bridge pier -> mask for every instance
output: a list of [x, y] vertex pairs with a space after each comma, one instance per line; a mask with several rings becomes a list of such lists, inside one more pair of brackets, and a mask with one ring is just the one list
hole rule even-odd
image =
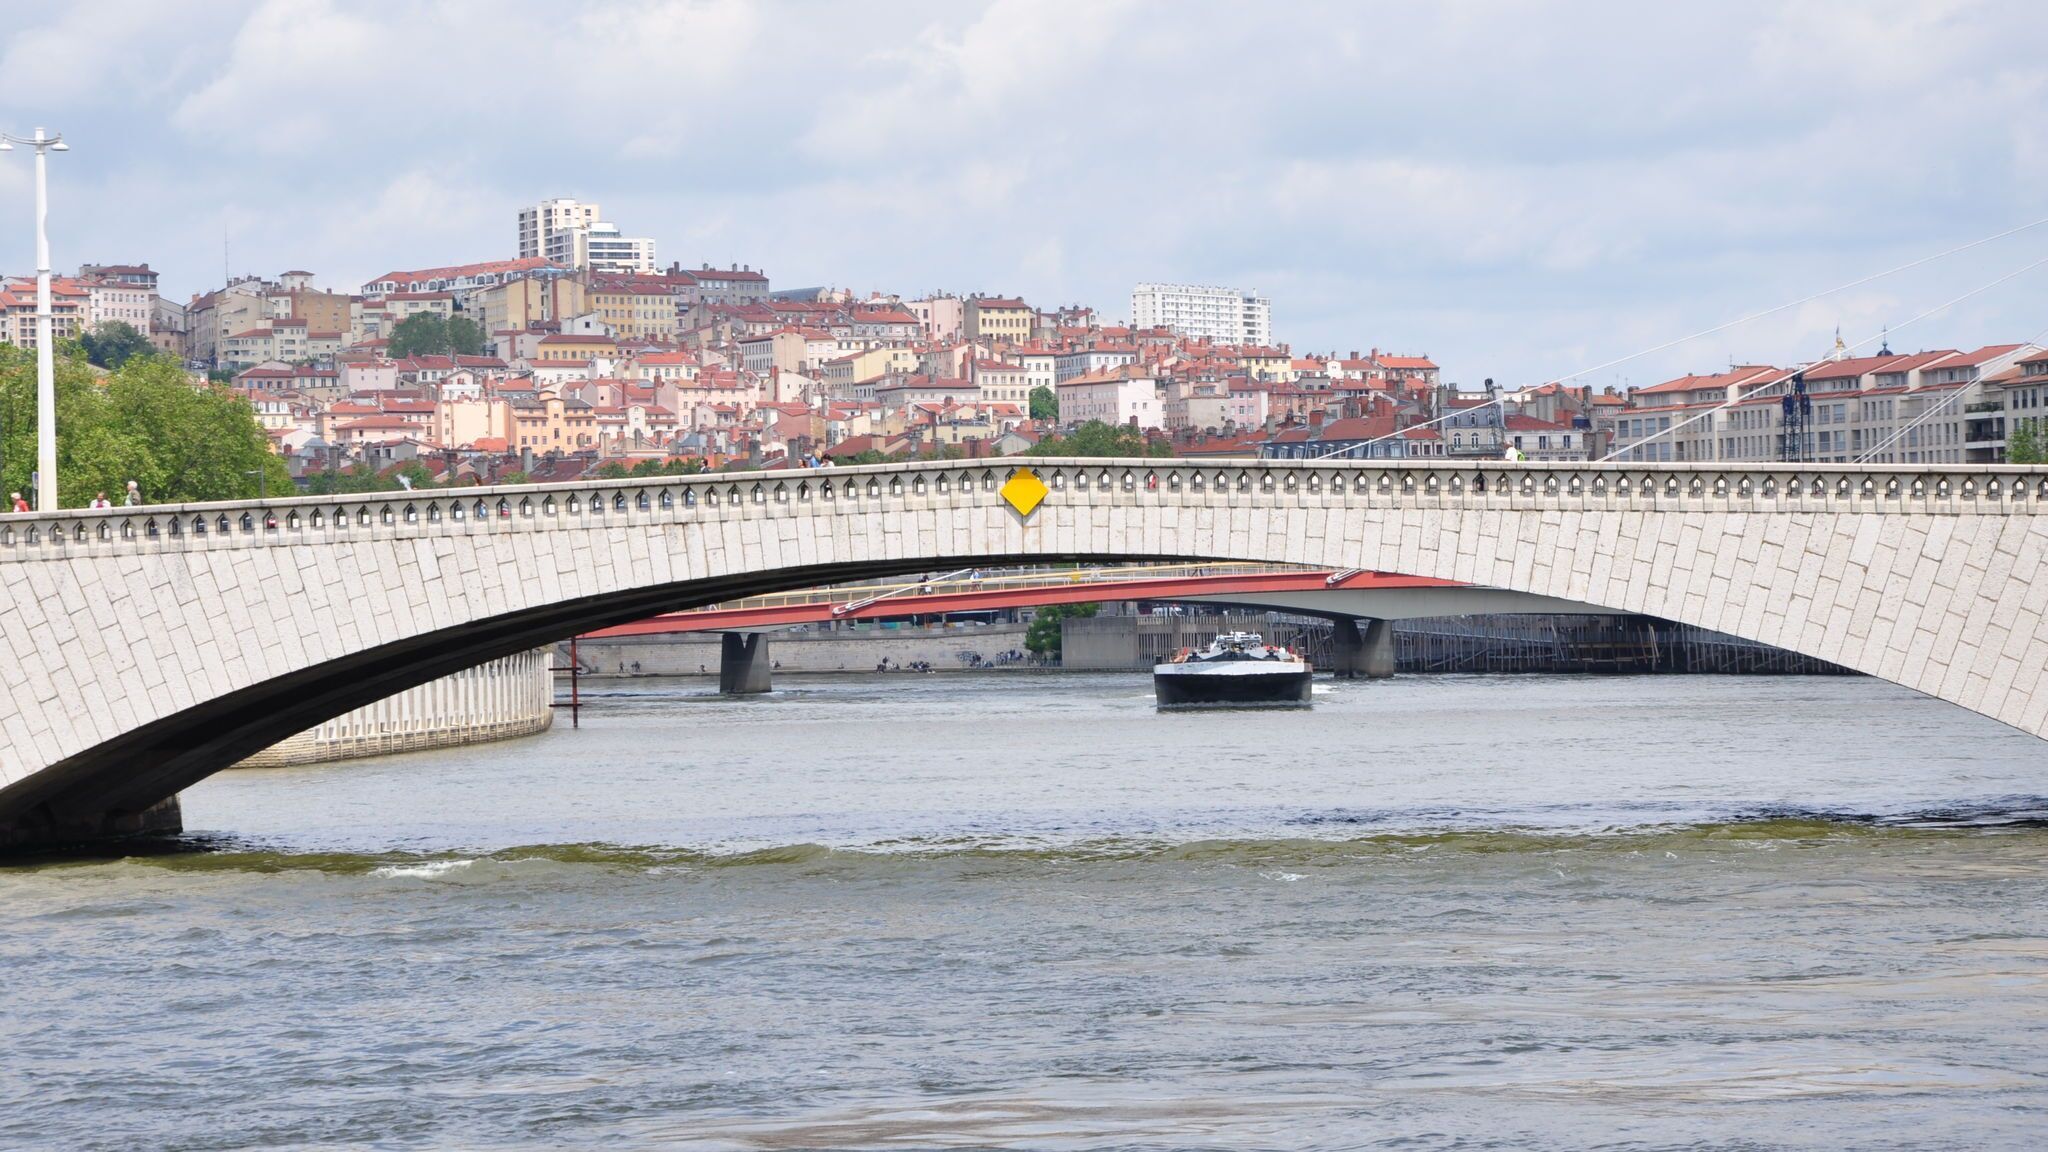
[[0, 850], [81, 844], [143, 835], [162, 836], [177, 835], [183, 831], [181, 807], [177, 795], [172, 795], [140, 811], [113, 811], [91, 812], [58, 811], [47, 805], [25, 814], [24, 818], [0, 824]]
[[761, 694], [772, 690], [768, 639], [763, 633], [723, 633], [721, 639], [721, 659], [718, 690], [723, 695]]
[[1334, 676], [1344, 679], [1360, 678], [1373, 679], [1392, 678], [1395, 673], [1395, 656], [1390, 622], [1383, 619], [1355, 619], [1346, 617], [1333, 619]]

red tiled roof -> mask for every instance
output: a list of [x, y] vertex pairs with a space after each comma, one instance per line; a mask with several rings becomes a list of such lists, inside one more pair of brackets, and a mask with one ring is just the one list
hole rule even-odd
[[1758, 383], [1769, 376], [1781, 374], [1781, 370], [1768, 366], [1750, 365], [1736, 368], [1727, 372], [1710, 375], [1691, 375], [1633, 390], [1637, 394], [1659, 394], [1719, 388], [1725, 388], [1731, 385], [1744, 386]]

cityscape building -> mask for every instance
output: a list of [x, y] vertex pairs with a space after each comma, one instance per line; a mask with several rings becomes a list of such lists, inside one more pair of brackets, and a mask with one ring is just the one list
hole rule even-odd
[[598, 204], [580, 202], [572, 198], [553, 198], [519, 210], [517, 256], [521, 259], [533, 259], [549, 256], [556, 245], [555, 238], [576, 228], [593, 226], [601, 218]]
[[1165, 327], [1182, 336], [1232, 344], [1268, 345], [1272, 340], [1271, 303], [1256, 293], [1218, 286], [1158, 283], [1140, 283], [1133, 290], [1131, 300], [1131, 324], [1138, 329]]

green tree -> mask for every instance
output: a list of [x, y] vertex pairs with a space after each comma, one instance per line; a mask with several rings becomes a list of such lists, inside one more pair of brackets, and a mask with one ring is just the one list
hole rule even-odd
[[386, 491], [400, 487], [395, 479], [388, 479], [372, 469], [351, 467], [343, 470], [329, 470], [307, 474], [304, 478], [305, 491], [314, 495], [327, 495]]
[[126, 322], [116, 320], [104, 322], [91, 331], [81, 335], [77, 340], [91, 364], [104, 368], [117, 369], [133, 357], [156, 354], [157, 350], [145, 334]]
[[451, 354], [474, 356], [482, 355], [486, 350], [488, 342], [480, 321], [458, 315], [449, 319], [448, 328]]
[[1097, 420], [1085, 423], [1066, 436], [1047, 436], [1027, 450], [1026, 455], [1065, 457], [1163, 457], [1171, 455], [1171, 444], [1152, 441], [1137, 429], [1124, 425], [1113, 425]]
[[694, 475], [707, 471], [706, 461], [699, 457], [669, 458], [661, 460], [646, 459], [636, 463], [629, 474], [635, 477]]
[[2006, 442], [2006, 458], [2008, 463], [2019, 464], [2035, 464], [2048, 463], [2048, 440], [2044, 440], [2038, 421], [2029, 419], [2016, 419]]
[[445, 316], [438, 313], [427, 312], [413, 315], [395, 325], [390, 334], [387, 354], [394, 359], [426, 355], [480, 355], [485, 348], [485, 338], [480, 324], [465, 316]]
[[388, 338], [387, 355], [394, 359], [399, 359], [425, 355], [449, 355], [451, 349], [448, 318], [438, 313], [424, 312], [407, 317], [393, 327]]
[[850, 456], [832, 457], [833, 463], [843, 466], [856, 466], [893, 463], [898, 458], [874, 449], [868, 449]]
[[[194, 380], [169, 358], [152, 355], [130, 357], [117, 369], [100, 378], [78, 349], [55, 363], [59, 504], [68, 507], [84, 506], [101, 491], [118, 502], [128, 480], [136, 480], [146, 501], [158, 503], [255, 497], [261, 484], [278, 493], [290, 489], [289, 471], [274, 453], [247, 400], [231, 389]], [[36, 457], [36, 373], [33, 356], [18, 348], [0, 345], [0, 488], [28, 491]]]
[[407, 461], [391, 471], [388, 478], [394, 487], [405, 488], [408, 484], [415, 490], [430, 489], [438, 486], [430, 469], [418, 459]]
[[155, 502], [253, 498], [262, 490], [285, 493], [291, 487], [290, 471], [274, 451], [247, 398], [232, 389], [212, 384], [196, 385], [177, 364], [165, 357], [146, 357], [130, 361], [106, 379], [106, 397], [113, 410], [112, 432], [139, 446], [145, 462], [117, 479], [136, 478], [146, 499]]
[[1062, 621], [1069, 618], [1088, 618], [1096, 616], [1101, 605], [1095, 603], [1047, 605], [1036, 610], [1025, 635], [1025, 647], [1036, 655], [1056, 659], [1062, 654]]
[[1029, 394], [1029, 415], [1035, 421], [1056, 421], [1058, 417], [1058, 405], [1055, 393], [1050, 386], [1041, 385], [1032, 389]]

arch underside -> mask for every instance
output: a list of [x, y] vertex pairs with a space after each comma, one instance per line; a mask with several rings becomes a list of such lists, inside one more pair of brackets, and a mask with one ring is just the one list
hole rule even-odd
[[[758, 594], [955, 567], [1064, 563], [1256, 561], [1357, 568], [1439, 579], [1606, 612], [1643, 613], [1771, 644], [1924, 691], [2038, 735], [2048, 726], [2048, 711], [2032, 702], [2033, 674], [2007, 674], [2013, 651], [2039, 631], [2048, 585], [1986, 572], [2025, 573], [2041, 559], [2043, 534], [2017, 518], [1981, 517], [1985, 531], [1965, 540], [1972, 518], [1916, 518], [1908, 525], [1765, 518], [1478, 512], [1458, 516], [1426, 510], [1361, 515], [1349, 508], [1248, 509], [1226, 506], [1134, 509], [1048, 508], [1028, 530], [1001, 508], [938, 508], [916, 520], [704, 521], [651, 526], [626, 559], [625, 537], [538, 532], [365, 543], [321, 558], [336, 573], [301, 590], [306, 608], [283, 607], [292, 592], [230, 579], [229, 553], [151, 558], [222, 589], [204, 609], [214, 625], [263, 617], [271, 628], [299, 626], [325, 612], [367, 614], [369, 601], [389, 601], [385, 619], [363, 623], [363, 647], [254, 679], [78, 749], [0, 788], [0, 836], [103, 829], [282, 739], [375, 700], [489, 660], [609, 626]], [[432, 605], [414, 584], [429, 569], [482, 582], [443, 586], [458, 606]], [[592, 577], [569, 558], [610, 547], [621, 560]], [[2023, 623], [1985, 626], [2004, 593]], [[77, 663], [57, 665], [79, 679], [92, 673]], [[1925, 606], [1926, 586], [1942, 590], [1939, 605]], [[664, 580], [688, 568], [704, 576]], [[1926, 635], [1947, 643], [1930, 653]]]
[[199, 781], [297, 733], [375, 701], [483, 663], [610, 626], [751, 596], [922, 572], [949, 564], [1135, 563], [1144, 560], [1202, 560], [1198, 557], [1058, 556], [1034, 555], [916, 558], [803, 566], [686, 581], [559, 602], [414, 636], [281, 676], [195, 705], [65, 759], [0, 791], [0, 833], [11, 827], [54, 832], [114, 824], [121, 816], [141, 813]]

